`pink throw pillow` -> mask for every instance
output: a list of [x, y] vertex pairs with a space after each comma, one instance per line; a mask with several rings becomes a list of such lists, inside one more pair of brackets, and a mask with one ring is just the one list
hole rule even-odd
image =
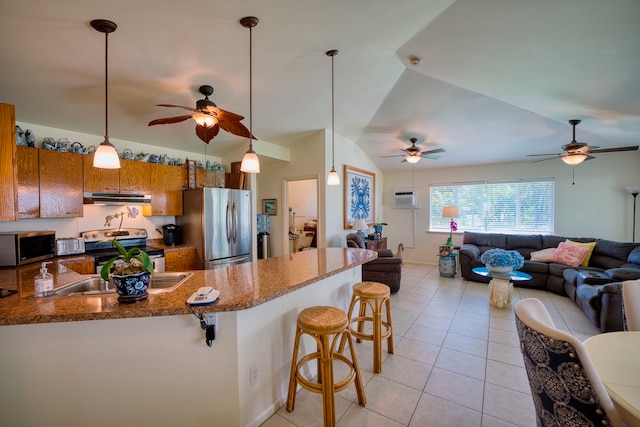
[[562, 241], [552, 255], [552, 261], [558, 263], [571, 266], [572, 267], [576, 267], [580, 265], [587, 254], [590, 250], [590, 248], [567, 243]]

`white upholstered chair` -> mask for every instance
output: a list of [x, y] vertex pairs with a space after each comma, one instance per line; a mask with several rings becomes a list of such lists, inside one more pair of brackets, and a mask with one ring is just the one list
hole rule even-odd
[[640, 280], [634, 280], [632, 281], [624, 281], [622, 284], [622, 290], [624, 311], [624, 315], [626, 319], [626, 329], [630, 331], [640, 331]]
[[528, 376], [535, 408], [538, 427], [559, 426], [616, 426], [620, 427], [624, 425], [580, 340], [555, 328], [554, 323], [545, 307], [538, 299], [530, 298], [519, 301], [514, 307], [517, 328], [526, 371]]

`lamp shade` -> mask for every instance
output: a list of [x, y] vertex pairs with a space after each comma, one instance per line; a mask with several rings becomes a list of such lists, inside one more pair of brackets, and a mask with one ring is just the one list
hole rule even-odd
[[587, 155], [581, 154], [571, 154], [573, 155], [569, 155], [563, 156], [561, 157], [562, 161], [567, 164], [573, 166], [575, 166], [581, 163], [585, 160], [587, 159]]
[[340, 185], [340, 179], [338, 174], [333, 167], [332, 169], [328, 175], [327, 180], [327, 185], [331, 186], [335, 186]]
[[256, 153], [250, 148], [245, 154], [242, 160], [241, 165], [241, 171], [247, 173], [260, 173], [260, 166], [258, 157]]
[[353, 223], [352, 225], [352, 229], [360, 231], [363, 230], [368, 229], [368, 226], [364, 219], [356, 219]]
[[409, 163], [414, 164], [420, 161], [421, 157], [422, 156], [416, 155], [412, 155], [408, 154], [405, 156], [405, 160]]
[[212, 127], [215, 123], [215, 118], [207, 114], [199, 113], [195, 114], [191, 117], [196, 121], [197, 124], [206, 128]]
[[104, 140], [98, 147], [94, 155], [93, 166], [97, 168], [114, 169], [120, 168], [120, 163], [118, 154], [113, 145], [107, 140]]
[[633, 196], [635, 197], [636, 196], [639, 194], [640, 194], [640, 189], [637, 187], [625, 187], [628, 192]]
[[459, 218], [460, 214], [459, 207], [455, 206], [445, 206], [443, 209], [442, 213], [442, 217], [449, 218]]

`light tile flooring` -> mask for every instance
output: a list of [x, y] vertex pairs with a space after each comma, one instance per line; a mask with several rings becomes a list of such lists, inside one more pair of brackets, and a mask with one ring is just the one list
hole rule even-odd
[[[464, 280], [457, 274], [455, 278], [440, 278], [437, 267], [404, 263], [401, 290], [392, 296], [395, 354], [387, 354], [383, 345], [383, 371], [377, 375], [372, 373], [372, 347], [370, 341], [356, 344], [367, 400], [366, 407], [359, 406], [353, 385], [336, 396], [337, 426], [419, 426], [496, 427], [517, 426], [532, 427], [536, 425], [533, 404], [521, 354], [514, 319], [513, 306], [517, 300], [530, 297], [538, 298], [545, 304], [557, 327], [583, 340], [599, 332], [570, 298], [544, 291], [530, 290], [516, 287], [511, 307], [502, 309], [492, 307], [488, 304], [487, 285]], [[298, 392], [294, 411], [290, 413], [283, 407], [264, 423], [263, 427], [323, 426], [321, 395], [303, 389]]]

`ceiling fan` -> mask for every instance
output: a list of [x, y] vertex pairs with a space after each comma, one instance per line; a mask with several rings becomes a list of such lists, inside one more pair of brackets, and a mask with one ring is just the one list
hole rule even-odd
[[586, 160], [596, 158], [590, 154], [595, 154], [612, 152], [633, 151], [638, 150], [639, 146], [631, 146], [600, 149], [596, 146], [589, 146], [588, 144], [576, 141], [575, 134], [575, 127], [582, 121], [577, 119], [573, 119], [568, 121], [573, 127], [573, 140], [568, 144], [562, 146], [564, 153], [538, 154], [530, 154], [527, 156], [555, 156], [544, 159], [538, 160], [535, 162], [547, 160], [554, 158], [560, 157], [564, 163], [575, 166]]
[[418, 147], [416, 146], [417, 138], [413, 137], [409, 139], [412, 145], [406, 149], [399, 149], [406, 153], [401, 155], [396, 155], [382, 156], [382, 158], [397, 157], [405, 156], [405, 159], [401, 162], [408, 162], [414, 164], [418, 162], [421, 158], [425, 158], [437, 160], [442, 156], [432, 155], [436, 153], [442, 153], [446, 151], [441, 148], [427, 151], [423, 151]]
[[214, 88], [208, 85], [199, 86], [199, 92], [204, 95], [204, 99], [198, 100], [195, 108], [169, 104], [157, 104], [157, 106], [182, 108], [192, 112], [189, 114], [173, 117], [158, 119], [149, 122], [148, 126], [178, 123], [193, 118], [196, 122], [196, 136], [207, 144], [218, 134], [220, 128], [235, 135], [249, 138], [251, 132], [239, 121], [245, 118], [243, 116], [217, 108], [216, 104], [209, 99], [209, 96], [213, 94]]

